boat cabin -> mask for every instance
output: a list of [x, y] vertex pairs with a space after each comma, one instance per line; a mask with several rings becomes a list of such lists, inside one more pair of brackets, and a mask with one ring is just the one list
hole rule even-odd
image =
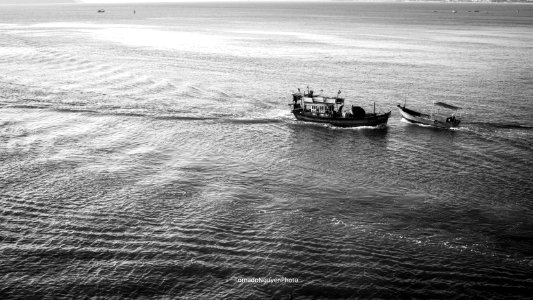
[[304, 113], [309, 113], [314, 116], [327, 117], [342, 116], [342, 109], [344, 105], [344, 99], [338, 97], [325, 97], [321, 95], [315, 95], [311, 89], [308, 93], [304, 92], [304, 93], [299, 92], [293, 94], [293, 100], [294, 110], [303, 110]]

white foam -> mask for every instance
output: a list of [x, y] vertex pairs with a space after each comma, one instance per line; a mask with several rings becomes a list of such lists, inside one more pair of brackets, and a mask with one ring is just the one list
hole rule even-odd
[[334, 130], [357, 130], [355, 131], [362, 130], [381, 130], [386, 128], [387, 126], [386, 124], [382, 124], [375, 126], [366, 126], [348, 127], [340, 127], [327, 124], [326, 127], [327, 127]]

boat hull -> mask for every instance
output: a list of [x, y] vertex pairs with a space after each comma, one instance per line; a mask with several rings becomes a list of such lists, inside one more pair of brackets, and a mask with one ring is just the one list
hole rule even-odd
[[412, 123], [418, 124], [422, 124], [439, 128], [447, 129], [458, 126], [460, 122], [459, 120], [449, 121], [444, 122], [440, 120], [431, 117], [431, 116], [413, 111], [399, 105], [398, 104], [398, 108], [403, 118], [408, 121]]
[[326, 117], [314, 116], [304, 112], [301, 110], [294, 110], [293, 113], [297, 120], [302, 121], [308, 122], [329, 124], [333, 126], [340, 127], [350, 127], [373, 126], [386, 125], [389, 118], [392, 112], [388, 112], [388, 113], [369, 116], [361, 119], [339, 118]]

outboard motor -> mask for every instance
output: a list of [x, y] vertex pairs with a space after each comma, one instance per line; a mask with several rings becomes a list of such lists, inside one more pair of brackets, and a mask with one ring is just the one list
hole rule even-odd
[[352, 106], [352, 114], [354, 119], [361, 119], [365, 118], [366, 113], [364, 109], [358, 106]]

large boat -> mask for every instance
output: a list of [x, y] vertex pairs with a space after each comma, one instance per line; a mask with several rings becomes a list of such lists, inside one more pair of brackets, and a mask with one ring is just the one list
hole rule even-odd
[[[456, 111], [462, 108], [441, 102], [435, 102], [432, 111], [428, 114], [419, 112], [406, 108], [404, 103], [403, 107], [399, 104], [397, 105], [403, 118], [408, 121], [412, 123], [421, 124], [442, 128], [448, 129], [459, 125], [460, 121], [456, 115]], [[450, 111], [454, 112], [445, 114], [440, 112], [441, 107], [442, 108]]]
[[379, 114], [375, 112], [375, 103], [373, 113], [368, 113], [362, 108], [358, 106], [352, 106], [349, 112], [344, 112], [344, 98], [339, 98], [340, 90], [335, 97], [327, 97], [320, 95], [315, 95], [312, 90], [302, 93], [298, 88], [298, 92], [292, 94], [293, 103], [288, 104], [292, 106], [292, 112], [297, 120], [309, 122], [322, 123], [329, 124], [333, 126], [342, 127], [377, 126], [385, 126], [392, 112], [383, 113]]

